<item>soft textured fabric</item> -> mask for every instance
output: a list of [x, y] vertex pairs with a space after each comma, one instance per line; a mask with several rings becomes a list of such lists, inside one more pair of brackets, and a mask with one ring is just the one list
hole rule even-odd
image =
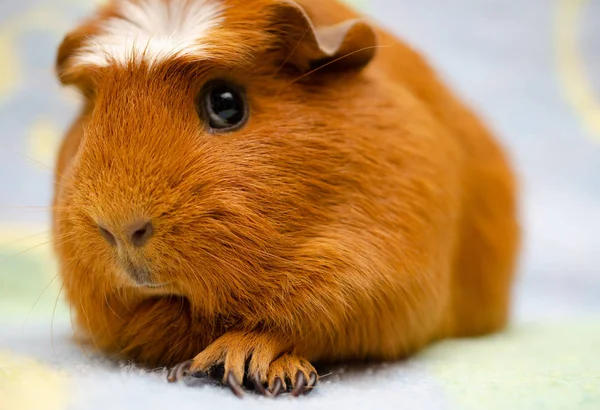
[[[353, 3], [422, 50], [453, 87], [488, 121], [509, 151], [523, 180], [522, 215], [526, 238], [517, 286], [512, 326], [502, 334], [474, 340], [451, 340], [436, 344], [407, 362], [332, 369], [312, 395], [295, 401], [285, 397], [273, 401], [248, 395], [244, 408], [503, 409], [600, 409], [600, 193], [600, 51], [600, 2], [577, 0], [530, 0], [526, 2], [499, 0], [457, 0], [450, 3], [437, 0], [358, 0]], [[55, 50], [64, 33], [96, 4], [93, 0], [1, 0], [0, 11], [0, 410], [25, 409], [166, 409], [236, 408], [243, 406], [228, 390], [201, 382], [192, 387], [166, 384], [164, 372], [149, 373], [135, 367], [118, 367], [81, 348], [72, 339], [68, 307], [57, 297], [60, 285], [49, 245], [48, 207], [52, 190], [52, 166], [61, 134], [75, 114], [77, 99], [59, 88], [52, 71]]]

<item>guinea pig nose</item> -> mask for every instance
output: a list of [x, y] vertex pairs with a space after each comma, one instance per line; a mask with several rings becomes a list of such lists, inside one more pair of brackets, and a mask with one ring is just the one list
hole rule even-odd
[[98, 227], [101, 234], [108, 243], [116, 247], [117, 243], [115, 236], [106, 228], [99, 224], [98, 223]]
[[149, 238], [153, 235], [154, 231], [153, 226], [151, 222], [146, 220], [138, 221], [134, 223], [127, 227], [125, 232], [130, 243], [136, 247], [141, 247], [145, 245]]

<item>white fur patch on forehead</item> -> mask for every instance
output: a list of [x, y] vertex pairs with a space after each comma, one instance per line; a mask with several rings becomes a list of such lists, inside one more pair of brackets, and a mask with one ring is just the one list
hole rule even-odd
[[188, 56], [200, 58], [207, 57], [206, 44], [201, 40], [207, 37], [210, 31], [222, 24], [224, 7], [223, 0], [125, 0], [118, 5], [119, 14], [123, 17], [112, 17], [102, 24], [100, 34], [90, 37], [73, 59], [73, 64], [103, 66], [147, 62], [150, 66], [177, 56]]

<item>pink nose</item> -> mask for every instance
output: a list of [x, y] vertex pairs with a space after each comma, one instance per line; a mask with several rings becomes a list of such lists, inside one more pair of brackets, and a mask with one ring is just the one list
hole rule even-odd
[[[142, 247], [146, 244], [153, 234], [154, 232], [153, 226], [151, 222], [147, 220], [140, 220], [129, 225], [123, 230], [124, 234], [124, 238], [127, 242], [136, 247]], [[110, 245], [117, 246], [118, 244], [117, 236], [108, 229], [100, 224], [98, 224], [99, 230], [101, 234]]]

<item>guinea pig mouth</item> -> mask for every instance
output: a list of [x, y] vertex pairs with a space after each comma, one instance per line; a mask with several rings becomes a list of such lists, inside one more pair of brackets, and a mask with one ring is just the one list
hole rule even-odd
[[122, 267], [126, 275], [133, 281], [135, 285], [139, 287], [156, 288], [161, 288], [167, 285], [163, 283], [157, 283], [153, 280], [152, 275], [149, 269], [145, 267], [139, 266], [135, 266], [129, 263]]

